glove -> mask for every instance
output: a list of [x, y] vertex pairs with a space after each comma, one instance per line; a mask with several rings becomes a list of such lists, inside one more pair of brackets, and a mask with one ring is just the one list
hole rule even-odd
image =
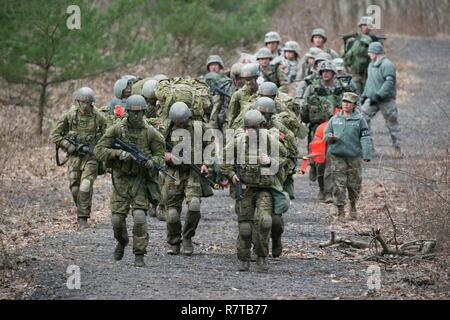
[[372, 106], [377, 104], [381, 101], [381, 97], [377, 94], [376, 94], [369, 100], [371, 100], [370, 102], [370, 106], [371, 104]]
[[152, 169], [154, 166], [154, 164], [152, 160], [149, 160], [145, 163], [145, 167], [149, 169]]
[[129, 161], [132, 157], [130, 153], [126, 151], [121, 151], [119, 155], [119, 160], [124, 161]]

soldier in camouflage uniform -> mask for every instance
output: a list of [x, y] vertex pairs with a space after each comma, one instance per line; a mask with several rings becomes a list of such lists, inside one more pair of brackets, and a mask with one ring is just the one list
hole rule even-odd
[[216, 55], [212, 55], [207, 58], [206, 67], [206, 68], [209, 74], [211, 72], [220, 74], [224, 68], [224, 64], [222, 59], [220, 56]]
[[[228, 108], [233, 94], [243, 87], [244, 83], [240, 76], [240, 71], [242, 64], [238, 63], [233, 65], [230, 72], [231, 79], [224, 76], [219, 77], [212, 75], [213, 79], [212, 85], [210, 85], [212, 93], [212, 99], [213, 105], [211, 113], [210, 120], [209, 124], [211, 128], [216, 129], [223, 131], [226, 120]], [[205, 81], [208, 83], [207, 77], [205, 77]]]
[[272, 58], [276, 58], [276, 57], [281, 55], [282, 53], [280, 46], [281, 41], [281, 37], [280, 36], [277, 32], [271, 31], [272, 32], [268, 32], [265, 36], [265, 46], [270, 52], [272, 56]]
[[114, 114], [114, 108], [117, 104], [118, 105], [124, 108], [126, 107], [126, 99], [131, 95], [133, 83], [133, 79], [126, 78], [122, 78], [118, 80], [115, 82], [113, 89], [115, 97], [110, 101], [109, 106], [109, 110], [110, 114]]
[[300, 47], [298, 43], [294, 41], [290, 41], [285, 44], [283, 51], [283, 55], [275, 58], [269, 63], [274, 66], [279, 65], [286, 75], [288, 79], [288, 84], [293, 83], [296, 79], [299, 66]]
[[336, 77], [340, 80], [346, 84], [351, 87], [353, 92], [357, 92], [358, 90], [356, 85], [351, 74], [348, 74], [346, 71], [344, 59], [340, 58], [337, 58], [332, 61], [336, 68]]
[[350, 202], [350, 219], [357, 219], [357, 214], [356, 203], [359, 197], [361, 191], [362, 175], [362, 170], [361, 165], [362, 159], [366, 162], [370, 162], [371, 158], [371, 140], [368, 125], [360, 111], [354, 110], [360, 97], [356, 94], [352, 93], [345, 93], [342, 100], [342, 107], [343, 111], [335, 115], [329, 122], [325, 131], [325, 138], [328, 144], [328, 148], [332, 158], [332, 165], [334, 184], [334, 190], [335, 204], [338, 209], [338, 218], [342, 220], [345, 216], [346, 193], [347, 189]]
[[[78, 223], [81, 228], [86, 228], [88, 225], [87, 220], [90, 216], [92, 203], [93, 186], [98, 174], [99, 168], [99, 162], [93, 155], [92, 151], [96, 144], [107, 128], [107, 121], [102, 112], [93, 106], [95, 99], [95, 95], [92, 89], [84, 87], [75, 92], [74, 96], [75, 100], [75, 104], [58, 121], [52, 131], [50, 137], [52, 142], [67, 151], [69, 156], [68, 165], [68, 169], [69, 187], [77, 208]], [[71, 142], [73, 142], [80, 144], [81, 149]]]
[[[273, 168], [281, 169], [284, 165], [284, 159], [279, 151], [281, 149], [279, 141], [265, 129], [259, 129], [265, 120], [258, 110], [250, 110], [244, 116], [244, 130], [239, 130], [232, 141], [227, 143], [227, 154], [231, 153], [237, 155], [234, 166], [228, 162], [222, 166], [222, 174], [233, 182], [235, 186], [242, 184], [242, 194], [240, 199], [236, 191], [232, 196], [236, 200], [235, 209], [238, 216], [239, 232], [237, 242], [237, 255], [240, 262], [239, 271], [249, 271], [250, 265], [252, 239], [255, 246], [257, 270], [263, 272], [268, 270], [267, 258], [269, 251], [269, 239], [272, 227], [272, 217], [274, 213], [285, 213], [287, 209], [277, 212], [277, 199], [272, 192], [282, 195], [283, 201], [287, 201], [287, 208], [289, 204], [288, 196], [282, 193], [281, 183], [276, 172], [272, 172]], [[261, 146], [263, 140], [269, 149], [267, 154], [257, 151]], [[249, 146], [258, 136], [256, 149]], [[240, 168], [240, 176], [238, 177], [238, 168]]]
[[316, 47], [331, 55], [332, 59], [338, 58], [340, 56], [333, 49], [326, 47], [325, 46], [326, 43], [328, 39], [326, 32], [323, 28], [317, 28], [312, 31], [311, 36], [311, 43]]
[[313, 71], [315, 64], [315, 60], [318, 54], [324, 51], [319, 48], [313, 47], [308, 50], [304, 57], [304, 61], [301, 67], [301, 73], [298, 74], [296, 80], [299, 81], [303, 80], [308, 76], [313, 73]]
[[[166, 211], [167, 233], [167, 240], [169, 247], [168, 254], [177, 256], [180, 252], [180, 245], [182, 242], [183, 248], [182, 253], [186, 255], [192, 255], [194, 250], [192, 239], [195, 235], [196, 230], [201, 217], [200, 208], [203, 192], [200, 175], [189, 166], [190, 163], [198, 167], [202, 173], [206, 174], [209, 168], [204, 164], [199, 165], [194, 163], [195, 158], [194, 153], [197, 152], [202, 154], [202, 150], [197, 150], [193, 142], [194, 138], [194, 123], [191, 121], [192, 113], [188, 106], [182, 102], [176, 102], [171, 107], [169, 113], [169, 117], [171, 125], [165, 137], [167, 144], [168, 150], [165, 154], [165, 160], [168, 166], [168, 170], [171, 175], [176, 177], [178, 180], [174, 181], [166, 177], [163, 184], [162, 193], [162, 202]], [[175, 149], [179, 143], [183, 142], [184, 137], [177, 135], [180, 129], [189, 132], [191, 141], [191, 155], [185, 155], [175, 154]], [[182, 204], [185, 199], [188, 209], [184, 226], [182, 226], [181, 219]], [[181, 161], [183, 157], [187, 157], [187, 162]], [[198, 120], [197, 123], [202, 124]]]
[[[132, 95], [126, 101], [127, 116], [124, 120], [108, 129], [95, 148], [95, 153], [98, 159], [107, 163], [112, 167], [112, 174], [113, 192], [110, 203], [112, 214], [112, 221], [114, 236], [117, 241], [114, 258], [117, 262], [123, 258], [125, 248], [129, 241], [126, 223], [127, 214], [131, 211], [134, 220], [133, 233], [133, 252], [135, 256], [135, 265], [141, 267], [145, 265], [144, 258], [149, 238], [146, 217], [146, 212], [149, 207], [149, 197], [154, 203], [158, 203], [160, 194], [155, 167], [163, 165], [164, 143], [159, 133], [152, 127], [146, 124], [143, 118], [146, 107], [146, 101], [142, 96]], [[143, 152], [149, 159], [143, 167], [134, 161], [130, 153], [112, 147], [115, 139], [120, 139]]]
[[259, 74], [259, 69], [258, 65], [254, 64], [245, 64], [241, 69], [241, 78], [245, 80], [245, 85], [240, 89], [233, 94], [231, 98], [228, 110], [225, 128], [236, 129], [242, 127], [243, 117], [247, 111], [251, 109], [251, 105], [256, 101], [257, 95], [258, 85], [257, 81]]
[[[335, 77], [336, 73], [335, 67], [331, 61], [325, 61], [320, 64], [319, 71], [320, 79], [316, 80], [306, 89], [303, 102], [301, 116], [303, 122], [309, 124], [308, 146], [310, 144], [314, 136], [316, 130], [319, 125], [331, 118], [336, 111], [341, 105], [342, 96], [344, 92], [351, 92], [351, 88], [347, 86]], [[319, 193], [319, 200], [325, 200], [326, 203], [332, 203], [332, 182], [330, 158], [328, 156], [326, 165], [317, 165], [311, 161], [310, 170], [310, 177], [311, 181], [318, 180], [320, 190]]]
[[401, 150], [400, 141], [400, 128], [398, 120], [398, 113], [396, 101], [397, 89], [397, 80], [396, 69], [393, 63], [386, 57], [383, 45], [378, 42], [372, 42], [368, 50], [371, 61], [368, 71], [368, 77], [362, 99], [364, 103], [361, 109], [366, 120], [370, 128], [370, 121], [380, 110], [384, 118], [392, 140], [394, 151], [393, 156], [396, 158], [403, 158], [404, 156]]
[[287, 94], [289, 88], [288, 87], [289, 83], [286, 75], [283, 71], [280, 64], [274, 65], [270, 63], [272, 58], [271, 59], [272, 55], [267, 48], [261, 48], [256, 54], [256, 58], [259, 64], [260, 74], [264, 81], [271, 82], [275, 83], [279, 89]]

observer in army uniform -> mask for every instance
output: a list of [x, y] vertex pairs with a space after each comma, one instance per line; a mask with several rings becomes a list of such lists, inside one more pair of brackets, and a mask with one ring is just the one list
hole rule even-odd
[[98, 174], [99, 167], [99, 163], [93, 154], [93, 149], [98, 141], [105, 131], [107, 126], [107, 120], [104, 116], [101, 111], [94, 107], [95, 97], [94, 91], [87, 87], [83, 87], [75, 92], [74, 96], [75, 100], [75, 104], [60, 119], [55, 126], [50, 137], [52, 142], [67, 151], [69, 157], [68, 164], [68, 169], [69, 187], [77, 208], [78, 224], [83, 228], [88, 226], [87, 221], [90, 217], [92, 204], [93, 186]]
[[356, 204], [361, 191], [362, 177], [362, 169], [361, 165], [362, 159], [366, 162], [370, 162], [371, 158], [371, 141], [369, 129], [366, 121], [361, 113], [355, 109], [359, 96], [353, 93], [345, 93], [342, 99], [342, 111], [335, 115], [329, 122], [325, 132], [325, 138], [328, 144], [328, 148], [332, 158], [332, 166], [334, 185], [334, 202], [338, 209], [338, 218], [342, 220], [345, 216], [346, 193], [347, 189], [350, 202], [350, 218], [357, 219], [357, 213]]
[[[136, 266], [144, 266], [144, 256], [147, 252], [147, 248], [149, 236], [147, 229], [146, 212], [149, 207], [149, 197], [155, 203], [159, 203], [159, 187], [156, 180], [155, 166], [163, 166], [164, 144], [161, 135], [152, 127], [146, 124], [143, 118], [146, 108], [146, 101], [142, 96], [132, 95], [126, 101], [127, 117], [123, 120], [108, 129], [95, 148], [95, 153], [98, 159], [107, 163], [112, 169], [113, 192], [110, 203], [112, 214], [112, 222], [114, 234], [117, 243], [113, 258], [120, 261], [123, 257], [125, 248], [129, 242], [126, 224], [126, 218], [130, 210], [134, 220], [133, 233], [133, 250]], [[144, 153], [149, 159], [144, 166], [140, 166], [127, 151], [113, 148], [113, 144], [117, 138]]]

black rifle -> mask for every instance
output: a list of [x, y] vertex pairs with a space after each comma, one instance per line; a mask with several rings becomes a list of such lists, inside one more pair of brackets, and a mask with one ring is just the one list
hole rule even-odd
[[[81, 156], [87, 155], [91, 156], [95, 156], [93, 151], [90, 145], [88, 144], [83, 144], [72, 138], [63, 138], [66, 140], [71, 144], [75, 146], [75, 151], [73, 152]], [[67, 155], [66, 158], [62, 161], [60, 161], [59, 156], [59, 151], [60, 147], [56, 144], [56, 160], [57, 166], [62, 166], [68, 161], [69, 157]]]
[[[192, 164], [187, 164], [191, 169], [208, 183], [210, 187], [211, 187], [216, 190], [218, 190], [221, 188], [219, 184], [213, 181], [207, 177], [207, 173], [203, 173], [202, 174], [201, 169], [198, 165]], [[166, 141], [166, 147], [169, 152], [171, 152], [173, 148], [173, 146], [170, 142]]]
[[[150, 160], [145, 154], [136, 148], [132, 146], [117, 138], [116, 138], [113, 143], [112, 148], [125, 151], [129, 153], [133, 159], [138, 165], [143, 166]], [[178, 180], [173, 176], [168, 173], [167, 168], [166, 170], [163, 166], [157, 165], [155, 162], [154, 167], [154, 168], [157, 172], [161, 172], [167, 176], [174, 181]]]

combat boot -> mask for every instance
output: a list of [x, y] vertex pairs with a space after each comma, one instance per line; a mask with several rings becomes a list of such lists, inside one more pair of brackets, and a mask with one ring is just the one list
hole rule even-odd
[[339, 221], [344, 221], [345, 219], [345, 207], [343, 206], [337, 206], [338, 210], [337, 217]]
[[157, 217], [157, 213], [156, 209], [157, 210], [156, 206], [152, 205], [151, 206], [148, 210], [148, 216], [151, 217]]
[[250, 267], [250, 262], [248, 261], [240, 261], [239, 267], [239, 271], [245, 272], [249, 271]]
[[180, 244], [176, 244], [178, 245], [169, 245], [169, 248], [167, 252], [170, 255], [178, 255], [180, 252]]
[[135, 267], [143, 267], [145, 266], [144, 255], [135, 255]]
[[182, 243], [183, 247], [182, 250], [182, 254], [184, 255], [191, 256], [193, 253], [194, 249], [192, 241], [189, 237], [189, 239], [183, 238]]
[[332, 204], [334, 202], [333, 199], [332, 195], [331, 193], [327, 193], [326, 195], [325, 193], [324, 202], [324, 203], [328, 204]]
[[282, 247], [281, 236], [280, 238], [274, 239], [272, 239], [272, 256], [273, 258], [277, 258], [281, 256], [282, 252]]
[[265, 257], [262, 257], [258, 256], [256, 262], [256, 267], [258, 272], [267, 272], [269, 269], [267, 261]]
[[81, 217], [77, 219], [78, 225], [80, 229], [81, 230], [86, 229], [90, 226], [88, 226], [88, 222], [87, 217]]
[[357, 213], [356, 204], [355, 202], [351, 202], [350, 207], [350, 209], [349, 216], [351, 220], [357, 220]]
[[400, 147], [396, 147], [394, 148], [393, 157], [396, 159], [402, 159], [404, 158], [404, 154], [402, 152]]

